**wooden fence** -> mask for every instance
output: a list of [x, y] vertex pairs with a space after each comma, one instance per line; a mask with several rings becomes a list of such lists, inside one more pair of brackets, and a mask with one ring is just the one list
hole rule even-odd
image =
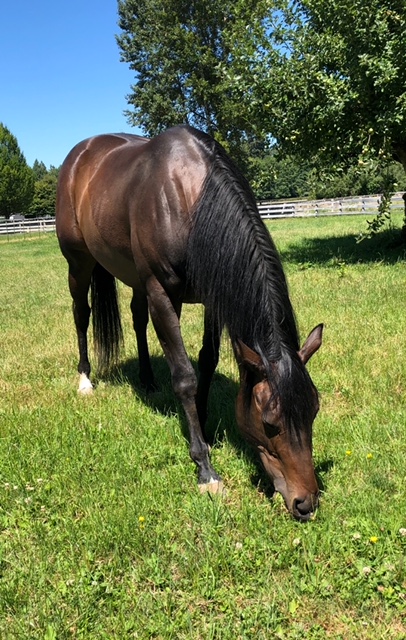
[[[296, 217], [342, 215], [357, 215], [361, 214], [376, 215], [382, 196], [378, 194], [376, 195], [347, 197], [334, 199], [290, 201], [279, 201], [259, 202], [258, 207], [261, 217], [265, 219], [284, 217]], [[398, 210], [404, 211], [405, 207], [405, 203], [403, 199], [403, 192], [399, 192], [393, 195], [391, 202], [391, 211]]]

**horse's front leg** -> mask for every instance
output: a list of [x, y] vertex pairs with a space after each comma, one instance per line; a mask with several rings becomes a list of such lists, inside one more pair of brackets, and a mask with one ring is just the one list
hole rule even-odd
[[208, 445], [204, 438], [200, 423], [196, 404], [197, 384], [197, 378], [192, 365], [186, 353], [180, 330], [179, 319], [181, 305], [175, 309], [167, 294], [157, 282], [150, 288], [148, 294], [149, 309], [156, 332], [166, 356], [171, 373], [172, 385], [175, 393], [181, 402], [186, 416], [190, 437], [190, 456], [197, 466], [199, 488], [201, 492], [208, 491], [215, 493], [222, 491], [222, 481], [210, 462]]
[[197, 393], [196, 403], [201, 427], [204, 433], [205, 424], [207, 419], [207, 411], [208, 399], [211, 381], [219, 360], [219, 352], [221, 332], [217, 322], [213, 319], [209, 311], [205, 308], [204, 325], [204, 334], [202, 347], [199, 354], [198, 366], [199, 370], [199, 379]]

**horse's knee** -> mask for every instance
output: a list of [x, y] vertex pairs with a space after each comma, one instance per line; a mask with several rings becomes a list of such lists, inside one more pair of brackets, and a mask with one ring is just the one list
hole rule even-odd
[[194, 372], [188, 371], [189, 372], [175, 373], [172, 378], [172, 383], [174, 392], [181, 401], [185, 401], [191, 398], [195, 398], [197, 391], [197, 378]]

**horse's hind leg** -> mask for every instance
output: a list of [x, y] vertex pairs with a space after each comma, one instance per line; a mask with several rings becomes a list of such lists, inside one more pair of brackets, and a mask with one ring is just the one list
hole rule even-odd
[[199, 370], [199, 379], [196, 402], [200, 424], [203, 430], [207, 419], [207, 409], [209, 390], [213, 375], [218, 363], [221, 331], [208, 310], [206, 308], [204, 319], [204, 331], [203, 344], [199, 354], [198, 366]]
[[91, 312], [88, 300], [88, 294], [93, 270], [96, 263], [94, 259], [88, 254], [82, 252], [78, 252], [74, 255], [72, 254], [67, 258], [69, 266], [69, 276], [68, 274], [69, 287], [73, 302], [73, 313], [78, 342], [79, 356], [78, 371], [80, 375], [78, 392], [85, 394], [90, 393], [93, 388], [90, 378], [90, 373], [91, 369], [88, 354], [88, 348], [87, 333], [89, 324], [90, 312]]
[[153, 372], [151, 366], [147, 338], [147, 328], [149, 315], [147, 298], [145, 294], [133, 290], [133, 295], [131, 303], [131, 308], [133, 320], [133, 324], [136, 335], [139, 363], [140, 379], [141, 383], [145, 388], [148, 393], [156, 389]]

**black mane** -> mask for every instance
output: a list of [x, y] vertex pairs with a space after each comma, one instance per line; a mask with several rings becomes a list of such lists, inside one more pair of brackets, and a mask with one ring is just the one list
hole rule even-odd
[[199, 300], [210, 310], [221, 326], [226, 326], [233, 342], [239, 339], [260, 355], [269, 378], [276, 385], [285, 413], [290, 414], [289, 423], [297, 423], [297, 419], [308, 411], [308, 406], [298, 406], [298, 399], [306, 405], [310, 402], [309, 385], [311, 381], [297, 354], [299, 347], [299, 337], [295, 317], [289, 297], [287, 283], [277, 249], [259, 214], [253, 193], [247, 181], [219, 144], [201, 132], [192, 130], [194, 135], [205, 148], [210, 168], [194, 211], [187, 253], [187, 277]]
[[187, 273], [194, 290], [205, 305], [210, 307], [221, 324], [226, 325], [232, 340], [238, 338], [260, 354], [266, 362], [275, 362], [281, 359], [283, 351], [297, 351], [299, 347], [299, 337], [285, 277], [279, 256], [271, 237], [259, 215], [254, 196], [248, 183], [220, 146], [212, 139], [199, 132], [194, 132], [205, 145], [210, 155], [209, 162], [210, 169], [194, 212], [188, 247]]

